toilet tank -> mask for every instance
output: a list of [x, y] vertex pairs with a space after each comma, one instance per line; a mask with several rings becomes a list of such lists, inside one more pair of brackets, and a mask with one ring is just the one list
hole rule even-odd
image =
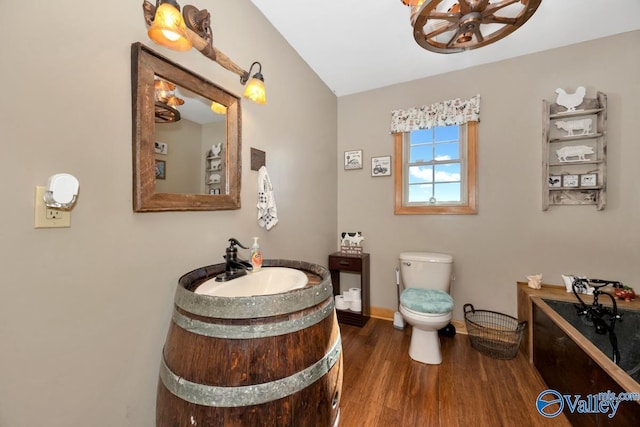
[[442, 290], [448, 293], [450, 289], [450, 285], [452, 274], [453, 256], [446, 254], [423, 252], [402, 252], [399, 257], [402, 282], [405, 289], [410, 287], [417, 288]]

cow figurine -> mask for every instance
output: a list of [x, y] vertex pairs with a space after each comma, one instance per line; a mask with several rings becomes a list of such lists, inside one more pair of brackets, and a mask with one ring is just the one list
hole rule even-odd
[[354, 246], [359, 247], [361, 242], [365, 239], [364, 238], [361, 232], [349, 233], [343, 232], [341, 235], [342, 239], [341, 240], [341, 245], [344, 246]]
[[595, 154], [593, 148], [588, 146], [582, 145], [578, 145], [576, 146], [567, 146], [556, 150], [557, 157], [559, 162], [569, 162], [568, 157], [576, 157], [578, 158], [572, 161], [585, 161], [587, 155]]
[[588, 119], [568, 120], [567, 121], [559, 120], [555, 122], [558, 129], [562, 129], [567, 132], [567, 136], [574, 136], [574, 130], [582, 130], [582, 135], [586, 135], [590, 133], [592, 128], [592, 119]]

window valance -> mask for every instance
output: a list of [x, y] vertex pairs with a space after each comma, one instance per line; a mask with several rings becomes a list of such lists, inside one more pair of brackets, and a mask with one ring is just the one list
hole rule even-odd
[[402, 110], [393, 110], [391, 114], [392, 118], [391, 123], [391, 133], [408, 132], [420, 129], [428, 129], [437, 126], [443, 126], [464, 124], [469, 121], [479, 121], [480, 105], [480, 95], [477, 95], [471, 99], [465, 100], [455, 99], [429, 105]]

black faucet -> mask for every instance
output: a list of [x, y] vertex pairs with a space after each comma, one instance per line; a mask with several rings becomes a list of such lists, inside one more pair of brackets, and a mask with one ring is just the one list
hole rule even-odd
[[248, 261], [242, 260], [237, 257], [238, 250], [236, 245], [244, 249], [250, 249], [243, 245], [235, 238], [229, 238], [230, 246], [226, 249], [226, 253], [224, 257], [226, 261], [225, 268], [225, 272], [216, 276], [215, 280], [219, 282], [227, 281], [246, 275], [248, 271], [252, 271], [252, 265]]
[[[598, 279], [576, 278], [572, 284], [573, 293], [580, 303], [575, 305], [579, 316], [584, 316], [593, 323], [596, 333], [602, 335], [609, 334], [609, 339], [612, 346], [612, 360], [618, 365], [620, 361], [620, 353], [618, 347], [617, 337], [614, 331], [616, 321], [622, 321], [622, 314], [618, 312], [617, 304], [614, 297], [609, 293], [602, 291], [601, 288], [610, 285], [615, 288], [622, 288], [622, 282]], [[578, 290], [587, 289], [587, 285], [593, 287], [593, 304], [587, 305], [578, 294]], [[613, 309], [604, 306], [598, 300], [599, 295], [605, 295], [611, 299]], [[605, 322], [605, 316], [608, 317], [609, 323]]]

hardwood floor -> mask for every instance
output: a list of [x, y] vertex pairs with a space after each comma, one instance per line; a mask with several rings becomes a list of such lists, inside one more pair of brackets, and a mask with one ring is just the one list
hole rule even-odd
[[535, 401], [539, 393], [547, 389], [539, 375], [522, 354], [511, 360], [497, 360], [483, 355], [471, 347], [468, 336], [459, 334], [452, 338], [441, 337], [443, 360], [442, 365], [425, 365], [411, 360], [408, 354], [411, 329], [398, 330], [393, 328], [393, 322], [371, 318], [363, 328], [341, 324], [344, 365], [340, 427], [373, 427], [378, 426], [401, 427], [506, 426], [571, 426], [563, 414], [554, 418], [545, 418], [536, 411]]

